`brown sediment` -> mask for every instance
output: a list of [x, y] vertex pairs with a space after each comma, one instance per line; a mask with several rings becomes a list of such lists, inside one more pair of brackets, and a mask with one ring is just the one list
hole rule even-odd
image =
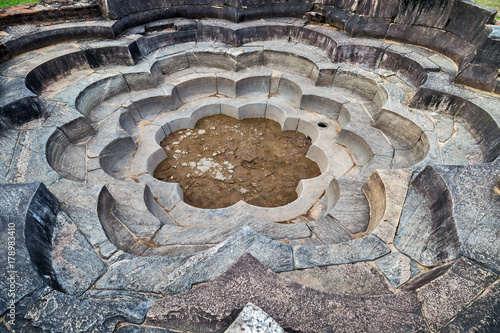
[[301, 133], [293, 131], [282, 131], [279, 123], [263, 118], [251, 118], [240, 121], [224, 115], [217, 115], [201, 119], [194, 129], [183, 130], [170, 134], [160, 143], [169, 157], [155, 169], [154, 177], [163, 181], [179, 183], [184, 193], [184, 201], [192, 206], [208, 209], [223, 208], [242, 200], [250, 204], [263, 207], [276, 207], [285, 205], [297, 199], [296, 189], [300, 180], [319, 176], [321, 173], [317, 164], [305, 157], [312, 141]]

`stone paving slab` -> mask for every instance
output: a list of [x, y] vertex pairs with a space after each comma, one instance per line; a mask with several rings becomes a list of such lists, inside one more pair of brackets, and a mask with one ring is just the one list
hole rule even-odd
[[[146, 319], [146, 325], [160, 326], [168, 329], [210, 332], [220, 332], [229, 326], [231, 313], [235, 309], [241, 309], [251, 302], [267, 312], [283, 329], [307, 332], [321, 332], [331, 330], [363, 330], [405, 332], [428, 331], [414, 295], [407, 293], [401, 293], [397, 295], [371, 297], [349, 296], [342, 296], [320, 292], [280, 278], [262, 265], [250, 255], [246, 254], [227, 271], [218, 278], [191, 291], [160, 301], [154, 301]], [[352, 316], [356, 316], [357, 320], [352, 322]], [[383, 320], [374, 320], [374, 318], [383, 318]]]

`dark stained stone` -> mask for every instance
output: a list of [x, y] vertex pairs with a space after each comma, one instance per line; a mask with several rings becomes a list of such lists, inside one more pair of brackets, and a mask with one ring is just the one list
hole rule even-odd
[[493, 67], [487, 67], [479, 65], [469, 64], [459, 73], [459, 75], [455, 78], [454, 83], [467, 85], [478, 89], [491, 92], [495, 89], [497, 78], [497, 68]]
[[456, 258], [461, 254], [461, 242], [456, 227], [453, 215], [453, 202], [449, 189], [444, 181], [432, 166], [428, 166], [411, 183], [400, 221], [400, 225], [394, 244], [397, 249], [419, 263], [426, 266], [435, 266]]
[[0, 100], [0, 118], [8, 125], [12, 127], [17, 127], [36, 119], [42, 118], [45, 114], [45, 112], [41, 103], [37, 96], [27, 88], [24, 79], [12, 79], [0, 87], [0, 96], [3, 96]]
[[374, 267], [368, 263], [357, 263], [355, 264], [348, 264], [328, 266], [305, 269], [279, 273], [281, 277], [287, 278], [295, 282], [321, 291], [344, 295], [357, 295], [361, 296], [374, 295], [382, 295], [391, 293], [384, 281], [383, 275]]
[[[40, 225], [43, 229], [43, 224], [47, 224], [47, 229], [55, 219], [56, 212], [59, 207], [57, 201], [50, 193], [43, 184], [38, 183], [34, 184], [0, 184], [0, 228], [1, 232], [0, 237], [0, 277], [3, 285], [0, 291], [0, 313], [5, 313], [8, 306], [11, 306], [11, 301], [18, 302], [24, 297], [38, 289], [43, 288], [48, 283], [39, 275], [40, 271], [31, 257], [31, 250], [26, 246], [27, 242], [26, 232], [31, 233], [36, 232]], [[47, 252], [50, 248], [50, 237], [46, 237], [47, 243], [40, 243], [38, 259], [40, 263], [51, 259]], [[15, 290], [15, 298], [10, 298], [8, 294], [11, 289]], [[41, 242], [44, 235], [49, 236], [43, 232], [39, 234]], [[9, 287], [14, 281], [15, 288]]]
[[368, 16], [379, 17], [391, 18], [395, 17], [398, 11], [398, 6], [400, 2], [399, 0], [388, 0], [384, 1], [370, 0], [360, 0], [358, 8], [356, 12], [357, 14], [362, 15]]
[[352, 15], [348, 20], [345, 25], [345, 30], [352, 36], [358, 37], [362, 37], [385, 38], [388, 28], [391, 23], [391, 18], [385, 18], [373, 17], [357, 15]]
[[453, 199], [453, 212], [455, 223], [462, 245], [463, 255], [482, 263], [496, 272], [500, 272], [500, 245], [498, 241], [500, 237], [500, 197], [493, 190], [500, 175], [500, 169], [498, 163], [472, 165], [468, 166], [435, 166], [435, 169], [446, 183]]
[[365, 331], [380, 332], [384, 331], [397, 332], [428, 332], [415, 296], [405, 292], [393, 295], [367, 297], [357, 296], [342, 296], [326, 293], [311, 289], [281, 278], [261, 264], [249, 254], [245, 254], [237, 262], [218, 278], [191, 291], [162, 300], [154, 301], [147, 315], [145, 325], [176, 330], [203, 332], [223, 332], [235, 319], [238, 313], [249, 303], [253, 303], [272, 317], [285, 331], [304, 332], [322, 332], [341, 331], [350, 332]]
[[448, 21], [453, 5], [456, 0], [448, 1], [450, 0], [402, 0], [399, 5], [399, 9], [395, 21], [399, 23], [427, 26], [439, 28], [443, 28]]
[[423, 275], [409, 285], [405, 287], [405, 290], [415, 290], [427, 322], [433, 331], [438, 331], [449, 321], [462, 311], [470, 303], [477, 297], [492, 283], [497, 279], [497, 275], [485, 269], [476, 263], [468, 259], [462, 258], [453, 263], [429, 272]]
[[495, 283], [482, 294], [470, 305], [441, 330], [442, 333], [451, 333], [480, 332], [497, 332], [500, 325], [500, 281], [497, 280]]

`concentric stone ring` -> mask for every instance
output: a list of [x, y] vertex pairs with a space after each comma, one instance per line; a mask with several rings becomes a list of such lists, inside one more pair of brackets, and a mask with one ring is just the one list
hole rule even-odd
[[[499, 260], [499, 197], [496, 191], [499, 177], [500, 134], [497, 35], [490, 10], [461, 0], [446, 3], [350, 1], [297, 2], [225, 1], [185, 1], [134, 3], [128, 1], [98, 0], [103, 19], [92, 21], [8, 28], [0, 46], [0, 176], [0, 207], [2, 265], [9, 265], [15, 244], [16, 261], [0, 275], [5, 282], [16, 271], [15, 298], [0, 290], [0, 332], [13, 329], [19, 332], [235, 332], [239, 326], [249, 331], [263, 323], [273, 331], [314, 332], [413, 332], [496, 331]], [[175, 131], [193, 128], [199, 120], [219, 113], [236, 119], [265, 118], [278, 122], [283, 130], [300, 131], [313, 142], [306, 156], [319, 166], [321, 176], [301, 180], [297, 188], [298, 199], [282, 207], [257, 207], [241, 201], [221, 209], [200, 209], [185, 203], [180, 185], [153, 178], [154, 169], [167, 157], [159, 142]], [[11, 304], [15, 305], [17, 318], [9, 325]], [[460, 24], [470, 14], [472, 24]]]

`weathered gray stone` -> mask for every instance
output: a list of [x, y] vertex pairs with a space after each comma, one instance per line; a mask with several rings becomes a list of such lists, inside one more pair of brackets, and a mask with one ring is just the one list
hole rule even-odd
[[362, 189], [364, 182], [354, 178], [339, 179], [341, 197], [333, 209], [329, 214], [333, 217], [349, 232], [353, 234], [366, 231], [370, 217], [370, 208], [366, 196], [363, 194]]
[[78, 296], [91, 287], [100, 276], [106, 272], [106, 267], [88, 242], [75, 225], [63, 211], [58, 215], [52, 241], [53, 246], [52, 253], [52, 264], [58, 284], [65, 293], [72, 295]]
[[284, 330], [276, 323], [272, 317], [271, 317], [261, 309], [253, 304], [249, 302], [228, 329], [224, 333], [265, 333], [284, 333]]
[[147, 257], [171, 257], [190, 256], [199, 252], [204, 251], [210, 248], [212, 246], [202, 245], [181, 245], [177, 246], [165, 246], [154, 248], [156, 247], [150, 247], [141, 255]]
[[370, 222], [366, 232], [375, 235], [388, 244], [393, 243], [399, 223], [405, 200], [412, 172], [407, 170], [378, 170], [370, 176], [363, 190], [370, 204]]
[[27, 297], [20, 302], [17, 309], [21, 317], [30, 322], [32, 326], [42, 329], [44, 331], [57, 332], [111, 332], [119, 322], [125, 321], [138, 324], [142, 323], [147, 312], [151, 302], [134, 303], [100, 302], [79, 299], [75, 297], [66, 295], [46, 288]]
[[16, 147], [18, 144], [19, 135], [23, 133], [15, 130], [5, 130], [0, 127], [0, 179], [6, 179], [7, 175], [8, 175]]
[[462, 333], [475, 331], [488, 332], [495, 332], [498, 328], [500, 324], [499, 320], [500, 316], [500, 281], [497, 281], [491, 286], [463, 311], [441, 330], [442, 333]]
[[390, 294], [391, 293], [384, 281], [384, 277], [372, 264], [361, 262], [363, 263], [347, 264], [310, 268], [279, 273], [279, 275], [302, 285], [322, 291], [342, 295], [357, 295], [361, 296]]
[[187, 290], [194, 284], [208, 281], [215, 278], [227, 269], [245, 253], [247, 252], [253, 255], [257, 258], [265, 265], [274, 271], [285, 271], [293, 269], [293, 258], [291, 246], [286, 244], [271, 240], [257, 233], [248, 227], [243, 227], [240, 231], [230, 238], [216, 246], [195, 255], [190, 258], [182, 265], [163, 279], [163, 283], [157, 286], [157, 290], [163, 293], [174, 294]]
[[19, 138], [19, 144], [17, 145], [10, 171], [6, 179], [7, 182], [24, 183], [39, 181], [43, 181], [48, 186], [61, 179], [61, 176], [57, 174], [49, 164], [45, 153], [47, 141], [54, 131], [54, 128], [43, 128], [38, 130], [32, 130], [22, 131]]
[[342, 243], [325, 246], [303, 246], [294, 248], [294, 260], [296, 268], [304, 268], [352, 263], [364, 261], [369, 261], [377, 259], [391, 252], [390, 248], [373, 235], [369, 235], [362, 238]]
[[434, 168], [429, 166], [411, 182], [407, 198], [404, 206], [398, 231], [394, 244], [396, 248], [414, 260], [426, 266], [435, 266], [456, 258], [461, 254], [461, 242], [458, 235], [453, 215], [453, 208], [452, 197], [446, 184]]
[[86, 175], [86, 145], [83, 144], [77, 145], [72, 144], [68, 137], [66, 136], [62, 130], [57, 129], [49, 139], [47, 143], [46, 155], [49, 165], [63, 178], [75, 181], [84, 182]]
[[218, 244], [237, 233], [242, 227], [247, 226], [266, 237], [277, 240], [286, 238], [293, 239], [305, 238], [310, 237], [311, 233], [306, 224], [281, 224], [265, 221], [244, 212], [240, 212], [231, 218], [212, 226], [195, 228], [187, 228], [165, 225], [154, 239], [155, 243], [160, 246], [181, 244], [186, 245]]
[[307, 225], [311, 230], [314, 235], [324, 244], [334, 244], [343, 242], [348, 241], [353, 239], [351, 235], [333, 218], [327, 215], [317, 220], [308, 223]]
[[406, 289], [415, 290], [418, 298], [422, 306], [423, 313], [428, 323], [432, 330], [437, 331], [441, 329], [444, 325], [458, 314], [471, 302], [477, 297], [492, 283], [497, 279], [496, 275], [480, 266], [474, 262], [465, 258], [461, 258], [455, 262], [444, 267], [436, 269], [437, 272], [431, 271], [410, 284]]
[[98, 212], [98, 197], [103, 188], [103, 185], [94, 185], [77, 183], [66, 180], [62, 180], [49, 187], [52, 192], [58, 197], [63, 206], [64, 211], [68, 214], [86, 238], [95, 249], [100, 246], [108, 239], [99, 219]]
[[113, 212], [118, 219], [123, 223], [139, 238], [152, 238], [162, 225], [156, 216], [151, 213], [146, 205], [145, 198], [146, 200], [145, 188], [143, 185], [129, 184], [109, 184], [107, 187], [113, 197], [116, 201]]
[[118, 252], [112, 256], [108, 262], [108, 272], [96, 283], [95, 288], [106, 290], [129, 291], [151, 293], [159, 293], [166, 277], [187, 261], [188, 257], [166, 258], [150, 258], [138, 257], [120, 252]]
[[227, 328], [233, 319], [233, 312], [242, 309], [250, 302], [263, 309], [280, 324], [285, 331], [314, 332], [342, 331], [405, 332], [428, 332], [415, 296], [410, 293], [400, 293], [396, 295], [373, 296], [369, 297], [331, 294], [308, 288], [279, 277], [261, 264], [249, 254], [245, 254], [231, 267], [219, 277], [188, 292], [154, 302], [147, 316], [145, 324], [149, 326], [161, 327], [174, 330], [202, 332], [220, 332]]
[[393, 287], [398, 287], [405, 283], [421, 271], [418, 268], [410, 258], [400, 253], [393, 253], [376, 261], [376, 263], [379, 268], [384, 274]]

